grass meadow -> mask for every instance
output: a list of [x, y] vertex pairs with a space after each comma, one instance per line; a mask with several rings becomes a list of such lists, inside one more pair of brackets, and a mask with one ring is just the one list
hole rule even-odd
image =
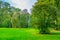
[[0, 28], [0, 40], [60, 40], [60, 31], [51, 30], [54, 31], [53, 33], [49, 34], [39, 34], [39, 31], [37, 29], [33, 29], [32, 27], [32, 29], [28, 28]]

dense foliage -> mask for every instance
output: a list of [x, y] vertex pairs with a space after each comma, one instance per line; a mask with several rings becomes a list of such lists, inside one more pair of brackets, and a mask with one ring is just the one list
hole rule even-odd
[[[0, 27], [10, 28], [14, 27], [12, 28], [16, 28], [17, 26], [17, 28], [22, 27], [28, 27], [28, 22], [29, 18], [28, 20], [29, 13], [28, 12], [26, 13], [20, 9], [18, 8], [16, 8], [12, 6], [8, 3], [6, 2], [0, 1]], [[27, 10], [26, 8], [25, 10]]]
[[49, 30], [49, 28], [53, 28], [57, 30], [58, 30], [60, 23], [59, 25], [60, 21], [59, 18], [60, 20], [59, 14], [60, 16], [59, 12], [60, 14], [59, 10], [60, 4], [59, 6], [60, 2], [59, 0], [37, 0], [37, 1], [33, 7], [32, 10], [31, 20], [32, 19], [31, 21], [32, 25], [33, 26], [39, 29], [41, 33], [50, 33]]
[[29, 14], [27, 9], [22, 10], [18, 8], [16, 8], [12, 6], [8, 3], [6, 2], [0, 1], [0, 27], [3, 28], [26, 28], [30, 27], [37, 28], [41, 31], [39, 32], [43, 34], [44, 33], [45, 34], [50, 33], [50, 32], [49, 28], [53, 28], [57, 30], [60, 30], [60, 1], [58, 0], [37, 0], [37, 1], [33, 6], [31, 10], [31, 15]]

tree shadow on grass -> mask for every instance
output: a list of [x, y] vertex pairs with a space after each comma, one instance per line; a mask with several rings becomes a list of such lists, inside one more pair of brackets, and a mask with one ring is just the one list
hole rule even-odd
[[51, 33], [48, 35], [60, 35], [60, 33]]
[[57, 33], [52, 33], [42, 34], [45, 35], [60, 35], [60, 33], [56, 32]]

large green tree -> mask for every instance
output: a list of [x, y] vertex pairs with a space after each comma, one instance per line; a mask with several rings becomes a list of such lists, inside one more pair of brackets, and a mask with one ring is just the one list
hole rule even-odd
[[[50, 27], [54, 27], [54, 29], [56, 25], [56, 28], [58, 23], [57, 22], [58, 18], [57, 20], [58, 11], [57, 13], [59, 3], [58, 5], [58, 3], [60, 1], [56, 0], [37, 0], [37, 1], [33, 7], [32, 10], [31, 20], [32, 18], [31, 22], [33, 27], [34, 26], [38, 28], [39, 28], [40, 32], [43, 34], [44, 33], [45, 34], [50, 33], [49, 29]], [[57, 2], [57, 1], [58, 1], [58, 2]]]
[[[14, 14], [19, 15], [19, 12], [22, 11], [18, 8], [17, 8], [10, 6], [10, 4], [6, 2], [0, 1], [0, 27], [11, 27], [9, 28], [14, 27], [15, 27], [14, 24], [15, 21], [14, 20], [15, 17]], [[17, 21], [19, 20], [17, 19], [16, 17]]]

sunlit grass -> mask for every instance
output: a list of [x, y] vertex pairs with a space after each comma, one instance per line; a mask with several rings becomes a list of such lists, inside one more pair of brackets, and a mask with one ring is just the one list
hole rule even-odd
[[32, 28], [0, 28], [0, 40], [60, 40], [60, 30], [59, 32], [55, 32], [51, 34], [46, 35], [48, 34], [39, 34], [39, 31], [36, 29], [32, 29], [34, 28], [30, 29]]

